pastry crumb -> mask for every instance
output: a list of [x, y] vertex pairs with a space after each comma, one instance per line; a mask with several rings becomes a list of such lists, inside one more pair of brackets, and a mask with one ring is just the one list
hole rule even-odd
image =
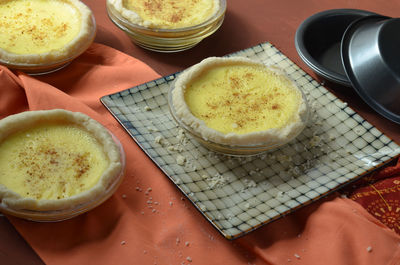
[[244, 179], [243, 181], [246, 186], [246, 188], [255, 188], [257, 185], [255, 181], [254, 180]]
[[367, 247], [367, 252], [372, 252], [372, 247], [370, 246]]
[[180, 184], [181, 182], [181, 180], [179, 179], [175, 179], [173, 180], [175, 184]]
[[217, 173], [212, 177], [206, 175], [202, 175], [202, 179], [206, 180], [209, 187], [210, 188], [212, 189], [216, 187], [219, 188], [225, 186], [229, 180], [229, 177], [225, 177], [222, 175]]
[[201, 204], [199, 206], [202, 211], [206, 211], [207, 209], [207, 207], [205, 205]]
[[320, 137], [316, 135], [314, 135], [312, 139], [309, 141], [309, 145], [312, 147], [314, 147], [321, 146], [322, 142], [322, 141], [321, 137]]
[[159, 136], [156, 136], [154, 141], [156, 142], [154, 143], [161, 144], [162, 144], [162, 142], [164, 139], [161, 135], [157, 135]]
[[183, 156], [182, 155], [178, 155], [176, 159], [177, 164], [181, 166], [185, 164], [186, 160], [187, 159]]
[[121, 245], [125, 245], [126, 243], [126, 241], [121, 241]]
[[179, 129], [177, 132], [177, 134], [176, 138], [180, 144], [185, 145], [188, 143], [188, 139], [186, 138], [185, 131], [183, 129]]

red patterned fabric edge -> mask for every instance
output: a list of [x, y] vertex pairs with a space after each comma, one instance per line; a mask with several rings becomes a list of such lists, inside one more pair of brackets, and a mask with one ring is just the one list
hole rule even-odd
[[373, 216], [385, 225], [400, 235], [400, 158], [390, 165], [376, 171], [365, 177], [350, 188], [343, 190], [342, 193], [361, 205]]

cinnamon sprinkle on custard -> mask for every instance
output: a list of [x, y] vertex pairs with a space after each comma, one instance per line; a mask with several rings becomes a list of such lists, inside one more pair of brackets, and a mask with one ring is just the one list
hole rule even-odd
[[299, 133], [305, 126], [304, 120], [307, 113], [307, 106], [300, 89], [282, 70], [276, 67], [268, 67], [263, 64], [241, 57], [210, 57], [195, 65], [179, 75], [172, 90], [172, 98], [173, 110], [178, 120], [202, 137], [203, 140], [215, 142], [219, 144], [242, 144], [246, 145], [253, 144], [284, 144]]
[[214, 0], [111, 0], [110, 2], [128, 19], [132, 22], [151, 28], [156, 28], [173, 29], [193, 26], [201, 23], [205, 21], [217, 11], [219, 6], [218, 1]]

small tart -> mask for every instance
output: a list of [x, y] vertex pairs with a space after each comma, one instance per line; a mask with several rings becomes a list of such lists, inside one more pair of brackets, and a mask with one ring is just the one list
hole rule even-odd
[[172, 92], [172, 104], [178, 119], [205, 140], [228, 145], [243, 145], [266, 144], [277, 145], [285, 143], [298, 134], [305, 126], [304, 122], [307, 109], [306, 103], [300, 90], [281, 69], [255, 62], [246, 58], [238, 57], [222, 58], [210, 57], [197, 64], [180, 74], [174, 84], [174, 88]]
[[122, 167], [120, 147], [116, 144], [111, 135], [100, 123], [81, 113], [58, 109], [42, 111], [28, 111], [6, 117], [0, 121], [0, 205], [16, 210], [20, 209], [27, 210], [43, 211], [69, 209], [81, 204], [95, 200], [104, 195], [108, 188], [121, 171]]
[[0, 0], [0, 61], [12, 64], [50, 64], [60, 61], [67, 60], [83, 52], [90, 44], [93, 40], [95, 32], [95, 25], [93, 15], [90, 9], [80, 1], [76, 0]]
[[214, 15], [219, 9], [219, 1], [215, 0], [182, 0], [178, 1], [174, 0], [107, 0], [114, 8], [118, 12], [126, 19], [132, 23], [148, 28], [163, 29], [176, 29], [194, 26], [203, 23]]

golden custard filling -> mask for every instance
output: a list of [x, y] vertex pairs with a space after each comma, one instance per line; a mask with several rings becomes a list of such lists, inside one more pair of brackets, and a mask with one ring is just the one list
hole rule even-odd
[[23, 54], [42, 53], [59, 49], [63, 47], [77, 36], [80, 30], [81, 16], [76, 8], [61, 1], [35, 1], [27, 0], [23, 1], [19, 0], [15, 1], [3, 1], [0, 5], [0, 17], [2, 18], [0, 22], [0, 46], [7, 51], [18, 54]]
[[217, 12], [220, 3], [216, 0], [183, 0], [179, 1], [173, 0], [108, 0], [120, 14], [131, 22], [148, 28], [175, 29], [194, 26], [204, 22]]
[[1, 0], [0, 5], [0, 59], [11, 62], [20, 63], [50, 63], [59, 60], [66, 59], [87, 48], [90, 43], [93, 39], [95, 28], [92, 18], [92, 12], [88, 7], [78, 0]]
[[212, 128], [225, 134], [230, 133], [243, 134], [282, 127], [292, 120], [299, 107], [301, 100], [301, 94], [292, 88], [288, 80], [272, 71], [268, 71], [265, 67], [258, 65], [239, 65], [225, 66], [221, 65], [211, 69], [190, 82], [186, 87], [185, 92], [185, 101], [194, 116], [204, 121], [208, 127]]
[[40, 211], [72, 209], [76, 206], [94, 202], [107, 195], [110, 188], [122, 176], [123, 166], [123, 156], [121, 147], [115, 141], [110, 133], [102, 125], [85, 114], [58, 109], [53, 110], [29, 111], [8, 116], [0, 121], [0, 208], [12, 209], [16, 210], [20, 209]]
[[287, 142], [297, 136], [305, 126], [305, 122], [307, 115], [307, 105], [302, 93], [295, 83], [279, 68], [262, 64], [243, 57], [230, 57], [224, 58], [210, 57], [193, 66], [179, 75], [173, 85], [170, 100], [172, 112], [176, 119], [196, 135], [200, 135], [203, 140], [225, 145], [250, 145], [259, 144], [271, 146], [276, 146]]
[[101, 146], [93, 136], [86, 131], [74, 125], [64, 124], [43, 124], [11, 135], [0, 144], [0, 183], [22, 196], [37, 199], [56, 199], [67, 198], [80, 193], [93, 187], [99, 180], [102, 174], [108, 166], [109, 162]]

